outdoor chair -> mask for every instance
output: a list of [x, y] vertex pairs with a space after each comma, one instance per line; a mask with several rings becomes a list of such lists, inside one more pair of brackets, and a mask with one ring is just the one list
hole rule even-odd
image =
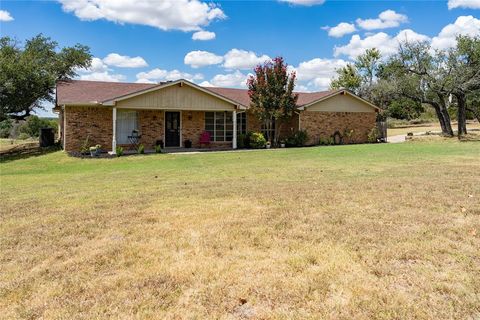
[[209, 132], [205, 131], [200, 135], [200, 137], [199, 141], [200, 147], [205, 146], [210, 146], [210, 142], [211, 136]]
[[132, 130], [132, 134], [131, 135], [127, 137], [130, 143], [130, 145], [134, 150], [138, 149], [139, 145], [139, 143], [141, 136], [138, 131], [139, 130]]

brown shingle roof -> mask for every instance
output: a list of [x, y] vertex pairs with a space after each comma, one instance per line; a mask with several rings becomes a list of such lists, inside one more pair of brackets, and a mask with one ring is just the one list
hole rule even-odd
[[57, 82], [57, 88], [56, 92], [57, 98], [57, 105], [95, 102], [102, 102], [119, 96], [150, 88], [157, 84], [129, 83], [94, 81], [72, 80], [70, 81], [61, 81]]
[[[129, 83], [117, 82], [87, 81], [83, 80], [72, 80], [70, 81], [59, 81], [57, 84], [57, 105], [81, 103], [100, 102], [113, 99], [122, 96], [151, 88], [158, 84]], [[247, 89], [224, 88], [214, 87], [205, 87], [203, 88], [225, 97], [238, 103], [245, 106], [249, 106], [250, 100]], [[333, 91], [324, 91], [320, 92], [315, 92], [307, 93], [299, 92], [298, 105], [301, 106], [310, 103], [333, 93]]]

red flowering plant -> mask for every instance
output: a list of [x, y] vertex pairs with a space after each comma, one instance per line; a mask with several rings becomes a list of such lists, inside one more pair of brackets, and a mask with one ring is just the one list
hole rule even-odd
[[267, 140], [277, 147], [282, 126], [291, 120], [297, 106], [298, 94], [293, 92], [295, 86], [296, 72], [287, 72], [287, 66], [282, 57], [277, 57], [271, 61], [267, 61], [263, 65], [259, 65], [254, 68], [254, 75], [251, 75], [247, 80], [248, 91], [251, 101], [250, 107], [254, 114], [261, 120]]

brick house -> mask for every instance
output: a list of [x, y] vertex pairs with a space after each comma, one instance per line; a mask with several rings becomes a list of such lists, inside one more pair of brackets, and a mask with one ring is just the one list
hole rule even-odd
[[[100, 144], [104, 150], [115, 152], [116, 146], [128, 146], [133, 130], [140, 134], [139, 143], [151, 150], [158, 141], [163, 141], [166, 148], [183, 147], [186, 140], [190, 141], [193, 147], [199, 147], [199, 139], [202, 132], [207, 131], [211, 134], [210, 148], [237, 148], [237, 135], [252, 131], [263, 131], [261, 123], [249, 109], [250, 100], [246, 89], [203, 87], [182, 79], [175, 81], [157, 84], [123, 83], [72, 80], [57, 82], [55, 112], [59, 113], [60, 138], [65, 151], [77, 153], [88, 136], [89, 145]], [[353, 130], [350, 141], [357, 143], [366, 142], [368, 134], [376, 125], [377, 107], [345, 90], [299, 93], [298, 110], [289, 124], [282, 129], [285, 136], [300, 129], [306, 130], [309, 137], [308, 144], [317, 144], [320, 139], [331, 137], [335, 132], [341, 133]]]

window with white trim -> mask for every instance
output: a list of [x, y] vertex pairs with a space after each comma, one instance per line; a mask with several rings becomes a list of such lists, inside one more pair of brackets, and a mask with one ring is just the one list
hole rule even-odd
[[120, 110], [117, 109], [116, 133], [117, 144], [130, 144], [128, 137], [132, 135], [132, 132], [136, 130], [138, 133], [138, 124], [137, 113], [136, 111]]
[[[232, 112], [205, 112], [205, 131], [210, 132], [211, 141], [215, 141], [219, 142], [226, 141], [232, 141], [233, 137], [233, 123]], [[246, 134], [246, 113], [237, 113], [237, 134]]]

